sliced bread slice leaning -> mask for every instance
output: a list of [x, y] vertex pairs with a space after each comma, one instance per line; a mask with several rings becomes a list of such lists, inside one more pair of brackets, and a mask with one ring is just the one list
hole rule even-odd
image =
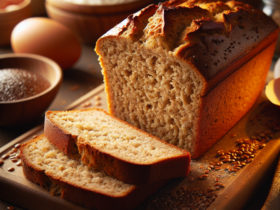
[[33, 140], [22, 145], [20, 149], [22, 161], [23, 171], [27, 179], [38, 184], [43, 188], [51, 191], [52, 195], [61, 195], [61, 197], [76, 204], [84, 206], [91, 209], [109, 210], [114, 209], [133, 209], [163, 185], [165, 182], [159, 182], [148, 185], [137, 186], [125, 183], [107, 175], [106, 173], [91, 168], [83, 164], [81, 160], [75, 160], [71, 159], [53, 145], [47, 139], [43, 134]]
[[47, 111], [45, 119], [45, 127], [44, 129], [45, 135], [51, 142], [68, 155], [73, 157], [80, 153], [82, 161], [87, 165], [106, 172], [107, 174], [127, 183], [137, 184], [150, 183], [172, 178], [187, 176], [189, 171], [190, 159], [190, 154], [186, 151], [165, 142], [130, 125], [129, 124], [114, 117], [102, 110], [93, 108], [93, 109], [66, 111]]

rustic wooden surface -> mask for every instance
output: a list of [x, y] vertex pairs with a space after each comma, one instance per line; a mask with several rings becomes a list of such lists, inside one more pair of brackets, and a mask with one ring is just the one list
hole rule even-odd
[[[217, 170], [212, 169], [208, 174], [209, 176], [205, 179], [198, 179], [204, 172], [211, 163], [219, 161], [217, 154], [217, 150], [222, 150], [227, 151], [236, 147], [236, 140], [240, 138], [247, 138], [253, 135], [255, 131], [262, 131], [267, 130], [269, 122], [279, 123], [280, 108], [276, 107], [266, 100], [263, 94], [253, 109], [229, 132], [204, 155], [200, 159], [192, 161], [190, 175], [184, 179], [175, 179], [171, 181], [149, 200], [153, 201], [156, 198], [164, 197], [166, 192], [174, 192], [183, 187], [189, 190], [202, 191], [206, 191], [215, 185], [215, 178], [219, 177], [219, 183], [226, 186], [213, 192], [218, 196], [208, 209], [242, 209], [254, 194], [261, 186], [269, 175], [272, 174], [279, 156], [280, 146], [280, 132], [274, 131], [273, 133], [274, 137], [266, 145], [256, 156], [253, 161], [237, 172], [229, 172], [224, 168], [228, 168], [229, 164], [223, 164], [222, 170]], [[20, 166], [8, 159], [6, 159], [0, 169], [0, 182], [5, 190], [0, 191], [0, 198], [16, 204], [27, 209], [48, 209], [52, 208], [67, 209], [83, 209], [58, 197], [52, 196], [46, 191], [25, 179]], [[100, 107], [107, 110], [106, 97], [103, 84], [70, 105], [65, 109], [79, 109], [87, 107]], [[0, 153], [1, 156], [9, 152], [16, 143], [21, 143], [32, 139], [34, 135], [39, 135], [43, 133], [43, 125], [39, 125], [23, 135], [1, 148]], [[146, 209], [150, 201], [148, 201], [141, 206], [141, 209]], [[11, 167], [15, 167], [15, 171], [9, 172], [6, 170]], [[100, 100], [95, 99], [96, 95], [100, 96]], [[96, 102], [100, 103], [96, 106]]]

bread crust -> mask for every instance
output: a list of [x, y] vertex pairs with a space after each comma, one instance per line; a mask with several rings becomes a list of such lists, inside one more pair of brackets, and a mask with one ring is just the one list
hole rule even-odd
[[[197, 73], [201, 75], [204, 80], [205, 85], [203, 93], [200, 95], [204, 96], [208, 93], [218, 84], [235, 70], [230, 67], [237, 62], [240, 62], [239, 67], [245, 64], [251, 57], [246, 55], [250, 52], [261, 42], [266, 40], [268, 45], [263, 45], [256, 54], [275, 41], [275, 37], [272, 33], [278, 30], [278, 27], [273, 20], [260, 11], [246, 4], [240, 2], [230, 1], [226, 3], [209, 0], [196, 0], [188, 1], [176, 0], [163, 3], [157, 9], [156, 5], [151, 5], [126, 19], [105, 34], [97, 41], [96, 47], [96, 51], [102, 58], [100, 47], [103, 39], [115, 37], [122, 37], [134, 41], [146, 42], [150, 39], [160, 38], [160, 45], [169, 45], [164, 50], [171, 51], [174, 56], [195, 67]], [[181, 33], [185, 33], [181, 42], [177, 42], [178, 37], [167, 37], [170, 32], [177, 29], [176, 26], [182, 23], [175, 20], [178, 14], [184, 15], [192, 21], [191, 25]], [[138, 21], [146, 18], [148, 13], [150, 17], [156, 14], [161, 17], [158, 27], [155, 29], [147, 23], [145, 30], [148, 31], [142, 38], [144, 27], [139, 25]], [[220, 9], [225, 9], [224, 7], [234, 10], [225, 12], [217, 21], [213, 21], [213, 13]], [[211, 3], [208, 8], [199, 8], [200, 3]], [[194, 19], [195, 15], [199, 15], [204, 16], [200, 19]], [[175, 42], [177, 44], [165, 44], [169, 41], [171, 43]], [[139, 39], [131, 39], [132, 36]], [[148, 43], [145, 47], [149, 48]]]
[[[182, 155], [164, 159], [156, 162], [144, 164], [138, 164], [129, 161], [124, 158], [123, 159], [101, 151], [89, 144], [84, 142], [81, 137], [73, 136], [52, 120], [50, 116], [53, 111], [47, 111], [45, 118], [45, 136], [64, 153], [71, 157], [77, 157], [76, 150], [68, 149], [74, 141], [77, 146], [83, 163], [89, 166], [105, 172], [109, 175], [127, 183], [136, 184], [147, 184], [177, 177], [183, 177], [188, 175], [190, 168], [189, 169], [191, 158], [188, 151], [181, 149], [147, 133], [115, 117], [110, 115], [102, 109], [96, 108], [89, 108], [91, 109], [77, 110], [72, 110], [67, 112], [72, 112], [95, 111], [102, 112], [126, 126], [130, 127], [145, 135], [163, 143], [182, 152]], [[76, 152], [73, 154], [70, 152]]]
[[46, 114], [44, 126], [44, 133], [48, 140], [59, 149], [69, 156], [74, 159], [80, 158], [77, 146], [76, 144], [77, 140], [77, 136], [69, 133], [68, 132], [64, 130], [59, 128], [57, 124], [49, 119], [47, 116], [48, 116], [50, 112], [49, 110]]
[[[224, 135], [250, 110], [264, 86], [266, 75], [269, 69], [279, 31], [278, 27], [273, 20], [260, 11], [244, 3], [232, 1], [226, 2], [216, 2], [212, 0], [172, 0], [159, 5], [157, 9], [142, 32], [143, 36], [137, 40], [128, 39], [130, 34], [141, 34], [136, 30], [130, 30], [133, 20], [125, 25], [121, 24], [117, 34], [114, 28], [100, 38], [96, 45], [96, 51], [99, 55], [100, 63], [103, 68], [109, 111], [113, 115], [119, 117], [124, 116], [115, 107], [119, 100], [112, 97], [114, 91], [110, 89], [110, 68], [106, 69], [106, 56], [102, 50], [102, 45], [108, 41], [121, 39], [124, 43], [138, 46], [139, 50], [147, 52], [151, 50], [164, 53], [179, 63], [184, 63], [191, 67], [192, 73], [196, 74], [203, 87], [201, 92], [199, 102], [195, 104], [199, 109], [192, 130], [195, 136], [192, 142], [195, 146], [190, 148], [192, 158], [198, 158], [203, 154]], [[252, 90], [243, 90], [237, 82], [238, 80], [242, 80], [244, 87], [250, 87]], [[167, 138], [168, 142], [176, 142], [184, 140], [178, 138], [174, 141]], [[232, 104], [228, 105], [225, 100], [227, 95]], [[250, 69], [256, 62], [254, 75]], [[240, 70], [248, 80], [241, 79]], [[125, 115], [128, 122], [134, 123], [134, 121]], [[141, 12], [133, 16], [141, 19]], [[143, 124], [138, 125], [137, 122], [133, 125], [146, 128]], [[242, 108], [230, 107], [234, 105], [243, 106]], [[183, 116], [188, 115], [184, 111], [180, 111]], [[185, 110], [182, 104], [179, 110]], [[156, 136], [161, 134], [153, 131]], [[147, 119], [148, 114], [143, 111]], [[150, 126], [146, 130], [153, 130]], [[182, 68], [182, 73], [187, 69]], [[239, 95], [235, 94], [238, 89]], [[157, 56], [155, 52], [152, 56]], [[149, 100], [145, 97], [144, 101]]]
[[51, 190], [51, 185], [55, 185], [60, 188], [61, 192], [61, 198], [62, 198], [76, 204], [92, 209], [108, 210], [115, 209], [133, 209], [137, 206], [161, 187], [169, 180], [165, 180], [148, 185], [134, 186], [125, 195], [121, 196], [112, 196], [104, 194], [95, 190], [89, 190], [78, 186], [74, 183], [70, 183], [62, 181], [61, 180], [51, 176], [50, 174], [46, 174], [45, 171], [38, 168], [32, 164], [24, 154], [24, 148], [30, 143], [39, 140], [43, 135], [36, 138], [29, 142], [23, 144], [20, 149], [22, 161], [22, 166], [24, 174], [28, 180], [40, 185], [43, 188], [49, 191]]

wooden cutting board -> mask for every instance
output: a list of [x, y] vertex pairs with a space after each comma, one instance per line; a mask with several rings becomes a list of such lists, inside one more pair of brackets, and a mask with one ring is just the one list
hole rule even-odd
[[[138, 209], [188, 209], [187, 207], [194, 209], [199, 207], [210, 210], [219, 209], [241, 209], [259, 189], [263, 181], [275, 168], [279, 157], [280, 147], [280, 109], [269, 102], [263, 93], [256, 104], [246, 116], [239, 122], [221, 139], [205, 154], [200, 158], [191, 162], [191, 171], [188, 177], [184, 178], [173, 179], [153, 196], [142, 204]], [[28, 181], [23, 175], [21, 167], [16, 165], [17, 162], [13, 162], [8, 158], [0, 168], [0, 198], [13, 203], [30, 210], [34, 209], [61, 209], [84, 209], [49, 193], [38, 186]], [[263, 141], [266, 145], [261, 149], [253, 153], [254, 156], [248, 157], [248, 161], [238, 168], [234, 168], [230, 163], [238, 161], [238, 160], [227, 162], [227, 158], [221, 158], [225, 161], [219, 166], [221, 160], [216, 151], [223, 150], [225, 154], [231, 150], [231, 153], [237, 153], [232, 150], [246, 146], [246, 143], [252, 145], [252, 141], [245, 138], [256, 137], [262, 140], [254, 140], [256, 145]], [[97, 107], [107, 109], [106, 97], [103, 84], [66, 108], [67, 109], [80, 109], [90, 107]], [[22, 143], [32, 139], [35, 135], [39, 135], [43, 133], [43, 125], [40, 125], [9, 143], [0, 149], [1, 156], [10, 152], [16, 143]], [[245, 141], [244, 145], [237, 143], [238, 139]], [[14, 167], [15, 171], [8, 171], [9, 167]], [[97, 95], [100, 99], [96, 99]]]

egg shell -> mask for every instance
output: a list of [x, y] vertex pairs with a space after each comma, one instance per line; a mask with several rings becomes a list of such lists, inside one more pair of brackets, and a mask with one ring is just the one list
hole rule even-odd
[[14, 27], [11, 37], [11, 42], [12, 48], [15, 53], [26, 53], [42, 55], [51, 59], [58, 63], [62, 69], [66, 69], [72, 66], [79, 58], [81, 54], [81, 45], [76, 35], [66, 27], [62, 24], [48, 18], [38, 17], [33, 18], [29, 18], [22, 21]]
[[274, 79], [269, 82], [266, 87], [265, 92], [265, 93], [267, 97], [270, 101], [271, 102], [276, 105], [280, 106], [280, 78], [276, 78], [278, 79]]
[[274, 77], [275, 79], [280, 77], [280, 58], [279, 58], [276, 63], [274, 69]]

